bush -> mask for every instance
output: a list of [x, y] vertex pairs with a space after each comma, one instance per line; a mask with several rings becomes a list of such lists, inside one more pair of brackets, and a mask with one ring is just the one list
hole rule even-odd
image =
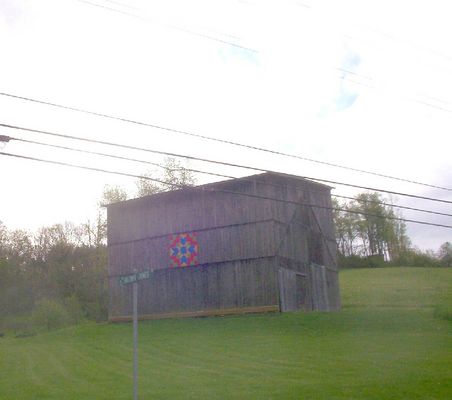
[[101, 304], [97, 302], [87, 302], [83, 304], [83, 306], [86, 315], [88, 319], [93, 320], [97, 322], [102, 322], [107, 320], [108, 318], [108, 312], [106, 308]]
[[36, 305], [33, 314], [33, 318], [35, 325], [46, 328], [48, 330], [52, 330], [61, 328], [69, 324], [70, 320], [69, 314], [65, 308], [62, 304], [54, 300], [50, 299], [41, 299]]
[[66, 298], [64, 302], [65, 307], [69, 317], [72, 324], [79, 324], [84, 318], [84, 313], [81, 305], [77, 297], [73, 294], [72, 295]]
[[377, 255], [365, 257], [362, 257], [355, 255], [345, 257], [339, 254], [338, 259], [339, 268], [343, 269], [346, 268], [371, 268], [382, 267], [386, 265], [383, 257]]
[[434, 309], [434, 313], [435, 317], [449, 321], [452, 321], [452, 306], [448, 305], [437, 305]]
[[31, 332], [33, 329], [33, 324], [30, 315], [22, 314], [17, 315], [4, 317], [0, 322], [0, 330], [13, 331], [15, 335], [26, 332]]
[[424, 267], [432, 267], [430, 268], [440, 267], [441, 265], [440, 261], [430, 252], [424, 252], [418, 249], [413, 249], [405, 252], [399, 257], [391, 263], [396, 266], [401, 266]]

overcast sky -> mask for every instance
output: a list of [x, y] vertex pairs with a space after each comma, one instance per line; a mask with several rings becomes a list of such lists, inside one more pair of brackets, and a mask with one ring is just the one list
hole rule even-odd
[[[449, 1], [332, 1], [320, 0], [216, 1], [60, 0], [0, 0], [0, 92], [39, 99], [204, 135], [272, 149], [314, 159], [452, 188], [452, 89], [451, 6]], [[0, 123], [16, 125], [239, 163], [284, 172], [451, 200], [452, 192], [287, 158], [116, 121], [0, 96]], [[0, 218], [8, 227], [33, 230], [41, 226], [69, 220], [77, 223], [92, 219], [104, 185], [123, 185], [133, 195], [135, 188], [133, 179], [0, 156]], [[117, 161], [12, 141], [2, 148], [7, 152], [139, 174], [147, 171], [142, 164]], [[78, 143], [28, 132], [0, 129], [0, 134], [78, 147], [160, 162], [160, 156]], [[408, 223], [408, 232], [417, 247], [437, 249], [444, 241], [452, 241], [452, 230]], [[451, 205], [400, 197], [392, 197], [398, 204], [452, 213]], [[190, 166], [235, 176], [249, 175], [249, 171], [191, 162]], [[452, 218], [404, 211], [404, 217], [452, 225]], [[352, 195], [358, 192], [335, 184], [334, 194]], [[212, 181], [213, 177], [199, 176], [199, 183]]]

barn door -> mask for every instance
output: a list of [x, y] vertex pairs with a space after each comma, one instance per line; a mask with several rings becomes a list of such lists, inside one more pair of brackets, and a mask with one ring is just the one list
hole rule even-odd
[[296, 273], [295, 277], [296, 283], [296, 299], [298, 310], [304, 309], [306, 308], [307, 296], [307, 291], [306, 276], [303, 275], [299, 273]]
[[279, 281], [280, 303], [280, 311], [282, 312], [297, 311], [306, 308], [307, 292], [306, 277], [302, 274], [298, 272], [282, 268], [280, 268], [278, 273]]

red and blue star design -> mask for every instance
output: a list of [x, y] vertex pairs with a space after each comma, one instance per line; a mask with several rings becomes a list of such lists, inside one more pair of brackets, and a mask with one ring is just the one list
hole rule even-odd
[[170, 242], [169, 252], [171, 263], [171, 267], [185, 267], [195, 265], [197, 265], [197, 258], [199, 249], [199, 245], [197, 241], [195, 233], [183, 233], [181, 234], [171, 235]]

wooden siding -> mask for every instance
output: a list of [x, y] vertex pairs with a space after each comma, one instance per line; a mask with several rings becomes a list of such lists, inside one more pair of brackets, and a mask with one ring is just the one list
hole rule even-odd
[[[273, 256], [276, 251], [276, 238], [281, 236], [287, 227], [281, 221], [267, 220], [253, 223], [211, 228], [195, 232], [199, 246], [198, 264], [207, 264], [227, 261], [242, 260]], [[146, 238], [130, 242], [109, 244], [109, 259], [110, 273], [115, 275], [128, 273], [135, 268], [139, 270], [149, 269], [155, 270], [169, 267], [169, 254], [170, 234], [151, 238]]]
[[320, 311], [334, 311], [340, 309], [340, 303], [339, 288], [338, 275], [337, 271], [322, 265], [311, 264], [309, 267], [312, 296], [312, 309]]
[[177, 232], [199, 231], [215, 227], [243, 224], [272, 219], [286, 223], [293, 217], [294, 212], [301, 207], [299, 205], [240, 195], [240, 193], [255, 195], [295, 202], [306, 201], [306, 190], [315, 190], [312, 195], [329, 198], [329, 192], [320, 185], [295, 179], [289, 180], [278, 176], [271, 179], [264, 174], [253, 177], [249, 177], [245, 180], [234, 180], [193, 188], [162, 193], [141, 198], [108, 205], [108, 243], [120, 243]]
[[[271, 306], [278, 306], [278, 299], [277, 276], [273, 258], [260, 259], [221, 263], [174, 269], [164, 269], [155, 272], [152, 279], [140, 281], [138, 308], [140, 314], [180, 313], [198, 311]], [[109, 318], [113, 319], [117, 317], [130, 315], [132, 308], [132, 285], [121, 286], [113, 276], [110, 280], [110, 305]]]
[[[140, 314], [138, 317], [139, 320], [151, 320], [177, 318], [221, 316], [257, 313], [272, 313], [280, 311], [279, 305], [270, 305], [272, 306], [249, 307], [225, 309], [214, 309], [193, 311], [147, 314]], [[108, 318], [110, 322], [128, 322], [132, 321], [132, 315], [125, 315], [123, 316], [116, 316]]]
[[304, 311], [310, 311], [313, 309], [311, 296], [310, 277], [303, 273], [283, 268], [278, 269], [280, 301], [280, 309], [282, 312], [303, 310]]

